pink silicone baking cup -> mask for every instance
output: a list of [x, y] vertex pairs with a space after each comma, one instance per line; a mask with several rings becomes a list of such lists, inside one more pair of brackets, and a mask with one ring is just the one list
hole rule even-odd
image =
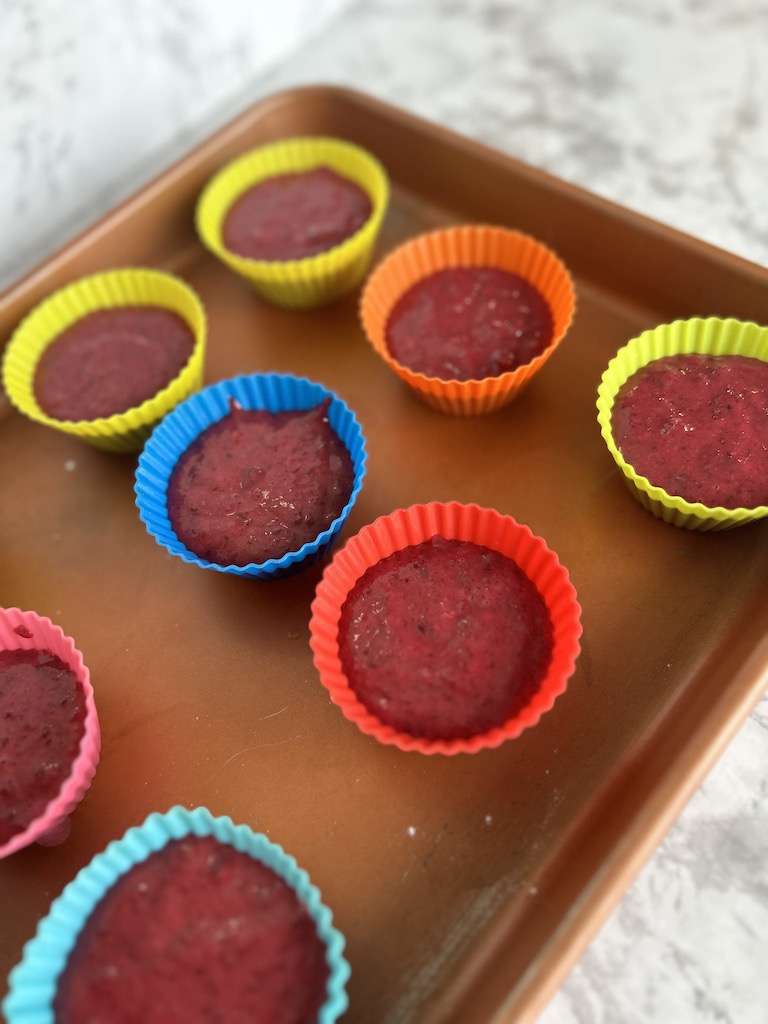
[[83, 691], [85, 700], [84, 730], [77, 755], [73, 762], [69, 776], [65, 779], [58, 794], [49, 802], [44, 811], [25, 828], [0, 846], [0, 860], [37, 841], [42, 845], [55, 845], [63, 841], [69, 833], [69, 816], [89, 788], [98, 763], [100, 751], [100, 729], [89, 672], [82, 655], [71, 638], [49, 619], [30, 611], [22, 611], [17, 608], [0, 609], [0, 651], [15, 650], [47, 650], [60, 659], [72, 671]]
[[[568, 573], [545, 542], [510, 516], [472, 504], [433, 503], [397, 510], [362, 528], [333, 558], [317, 588], [310, 625], [310, 643], [322, 684], [345, 716], [364, 733], [404, 751], [449, 755], [469, 753], [496, 747], [536, 724], [565, 690], [580, 650], [581, 609]], [[348, 682], [340, 661], [338, 629], [342, 608], [351, 590], [369, 568], [397, 551], [436, 537], [474, 542], [511, 558], [537, 587], [548, 608], [553, 628], [553, 653], [546, 675], [529, 703], [510, 719], [486, 732], [466, 738], [446, 740], [422, 738], [400, 731], [382, 722], [363, 705]]]

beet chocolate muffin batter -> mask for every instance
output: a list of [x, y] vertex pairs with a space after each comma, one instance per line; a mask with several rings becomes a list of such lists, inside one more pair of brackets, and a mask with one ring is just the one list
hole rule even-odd
[[660, 358], [642, 368], [625, 382], [616, 397], [612, 417], [613, 436], [625, 460], [640, 474], [669, 493], [710, 507], [747, 508], [768, 504], [768, 362], [740, 356], [708, 356], [692, 354]]
[[386, 340], [389, 351], [398, 362], [412, 370], [440, 379], [471, 380], [497, 376], [529, 362], [552, 342], [553, 318], [548, 303], [535, 287], [518, 275], [493, 267], [461, 267], [441, 270], [417, 282], [401, 296], [390, 314], [386, 329]]
[[70, 773], [84, 732], [85, 700], [83, 691], [76, 677], [66, 665], [49, 651], [27, 650], [0, 651], [0, 844], [4, 844], [42, 814], [49, 803], [57, 796]]
[[182, 1024], [224, 1024], [314, 1024], [324, 1000], [328, 973], [324, 945], [309, 914], [288, 885], [264, 864], [211, 837], [190, 836], [171, 842], [120, 877], [95, 908], [78, 937], [58, 984], [54, 1005], [56, 1024]]
[[140, 405], [166, 387], [180, 372], [188, 361], [195, 343], [193, 332], [182, 317], [164, 308], [151, 306], [127, 306], [99, 310], [89, 313], [64, 330], [44, 352], [37, 367], [34, 384], [35, 397], [45, 413], [58, 420], [69, 421], [92, 420], [123, 412]]
[[329, 527], [345, 507], [353, 488], [354, 472], [350, 454], [327, 420], [329, 400], [312, 410], [275, 413], [247, 410], [234, 406], [229, 414], [203, 432], [181, 457], [171, 476], [168, 491], [168, 512], [175, 534], [197, 556], [221, 565], [260, 563], [296, 550]]
[[523, 708], [540, 686], [551, 659], [553, 640], [549, 611], [535, 586], [511, 559], [480, 545], [437, 537], [394, 553], [371, 567], [355, 585], [342, 608], [339, 629], [340, 657], [345, 675], [361, 702], [381, 721], [411, 735], [431, 739], [467, 738], [499, 726]]
[[276, 175], [251, 187], [234, 202], [224, 218], [222, 236], [225, 246], [233, 252], [250, 259], [279, 261], [296, 260], [313, 256], [337, 246], [358, 231], [370, 217], [373, 207], [367, 193], [355, 183], [327, 167], [319, 167], [309, 171]]

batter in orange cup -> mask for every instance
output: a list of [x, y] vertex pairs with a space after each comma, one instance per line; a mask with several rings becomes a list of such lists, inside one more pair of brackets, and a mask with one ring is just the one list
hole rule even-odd
[[423, 400], [447, 413], [465, 414], [491, 411], [509, 402], [554, 353], [571, 323], [575, 303], [573, 285], [568, 271], [556, 255], [543, 244], [519, 232], [503, 228], [470, 226], [440, 230], [415, 238], [391, 253], [368, 279], [360, 311], [367, 337], [379, 355]]

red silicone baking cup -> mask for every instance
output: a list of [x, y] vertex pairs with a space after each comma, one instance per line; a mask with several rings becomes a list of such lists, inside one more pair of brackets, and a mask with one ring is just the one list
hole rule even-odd
[[98, 763], [100, 751], [100, 729], [89, 672], [82, 655], [71, 638], [49, 619], [30, 611], [22, 611], [17, 608], [0, 609], [0, 651], [17, 650], [46, 650], [58, 657], [74, 674], [84, 693], [85, 705], [84, 729], [78, 752], [72, 764], [70, 773], [64, 781], [58, 793], [48, 804], [42, 813], [0, 847], [0, 859], [10, 855], [35, 841], [43, 845], [56, 845], [65, 839], [69, 831], [69, 816], [89, 788]]
[[[580, 650], [581, 609], [568, 573], [545, 542], [510, 516], [472, 504], [433, 503], [397, 510], [362, 528], [333, 558], [317, 588], [310, 625], [310, 643], [322, 684], [346, 717], [364, 733], [404, 751], [448, 755], [470, 753], [496, 747], [536, 724], [565, 690]], [[338, 629], [342, 608], [352, 588], [369, 568], [398, 550], [437, 537], [475, 542], [511, 558], [537, 587], [548, 608], [553, 628], [553, 653], [546, 675], [529, 703], [510, 719], [490, 730], [468, 738], [445, 740], [416, 737], [383, 723], [361, 703], [345, 676], [339, 656]]]

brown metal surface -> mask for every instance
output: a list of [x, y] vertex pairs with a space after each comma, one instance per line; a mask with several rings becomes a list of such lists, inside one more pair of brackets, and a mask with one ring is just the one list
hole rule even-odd
[[[0, 303], [0, 337], [44, 294], [86, 270], [150, 262], [175, 269], [200, 291], [211, 319], [207, 381], [243, 372], [280, 369], [314, 377], [338, 391], [357, 411], [370, 443], [370, 473], [347, 532], [395, 507], [433, 499], [476, 501], [513, 514], [547, 539], [570, 569], [584, 609], [583, 654], [567, 693], [535, 729], [497, 751], [451, 759], [402, 754], [363, 737], [331, 706], [314, 673], [307, 641], [309, 606], [319, 570], [266, 585], [199, 571], [169, 557], [146, 535], [132, 503], [134, 458], [106, 456], [12, 414], [0, 420], [0, 601], [49, 614], [76, 638], [91, 669], [103, 728], [103, 755], [93, 788], [74, 818], [72, 836], [60, 849], [33, 848], [0, 863], [0, 974], [4, 977], [51, 900], [92, 854], [148, 813], [179, 802], [229, 814], [282, 842], [312, 873], [348, 938], [352, 974], [350, 1023], [531, 1021], [759, 695], [768, 663], [768, 531], [759, 524], [717, 536], [682, 532], [652, 519], [628, 494], [600, 438], [593, 409], [598, 378], [614, 350], [642, 327], [693, 314], [726, 314], [768, 322], [768, 274], [763, 270], [575, 189], [515, 161], [370, 99], [343, 90], [319, 88], [291, 91], [258, 104], [8, 292]], [[420, 405], [373, 354], [361, 335], [354, 298], [315, 313], [288, 313], [267, 306], [196, 243], [191, 219], [195, 198], [208, 176], [228, 158], [255, 144], [299, 132], [345, 136], [375, 151], [391, 172], [395, 194], [378, 251], [436, 224], [474, 220], [518, 226], [544, 239], [569, 263], [577, 279], [579, 306], [574, 327], [558, 353], [519, 400], [494, 417], [451, 419]]]

